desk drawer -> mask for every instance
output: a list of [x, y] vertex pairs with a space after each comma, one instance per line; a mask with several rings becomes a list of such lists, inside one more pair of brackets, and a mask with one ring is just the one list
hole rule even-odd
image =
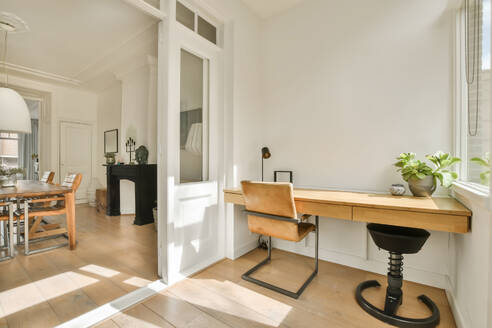
[[295, 203], [297, 212], [303, 214], [308, 214], [321, 216], [331, 218], [350, 220], [352, 220], [352, 210], [351, 206], [339, 205], [330, 204], [314, 202], [296, 200]]
[[465, 216], [427, 213], [384, 209], [357, 207], [353, 207], [353, 221], [384, 224], [434, 230], [458, 233], [465, 233], [469, 231], [469, 218]]

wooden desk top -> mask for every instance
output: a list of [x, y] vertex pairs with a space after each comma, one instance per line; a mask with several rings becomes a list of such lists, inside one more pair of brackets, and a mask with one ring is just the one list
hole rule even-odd
[[[449, 198], [400, 196], [395, 196], [387, 194], [376, 194], [338, 191], [299, 189], [294, 189], [294, 196], [295, 200], [301, 200], [311, 202], [362, 207], [379, 208], [441, 214], [460, 215], [471, 216], [471, 212], [463, 205], [453, 198]], [[242, 196], [242, 191], [237, 189], [226, 189], [223, 193], [230, 193]]]
[[[469, 231], [469, 222], [472, 212], [454, 198], [395, 196], [387, 194], [378, 194], [351, 192], [322, 190], [294, 189], [294, 197], [299, 213], [317, 215], [333, 218], [351, 220], [363, 222], [371, 222], [451, 232], [464, 233]], [[239, 205], [245, 205], [241, 189], [225, 189], [224, 193], [225, 201]]]
[[0, 188], [0, 199], [8, 198], [31, 197], [43, 196], [47, 195], [64, 194], [70, 192], [71, 188], [63, 186], [59, 186], [42, 182], [35, 180], [18, 180], [16, 186], [12, 187]]

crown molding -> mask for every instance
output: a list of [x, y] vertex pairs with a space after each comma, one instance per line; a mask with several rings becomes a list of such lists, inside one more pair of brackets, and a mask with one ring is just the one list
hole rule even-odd
[[151, 16], [159, 20], [164, 20], [167, 16], [167, 14], [163, 11], [142, 0], [121, 0], [124, 2], [142, 11], [146, 14]]
[[10, 63], [6, 62], [0, 62], [1, 65], [6, 67], [7, 70], [13, 73], [24, 75], [31, 77], [38, 78], [46, 80], [60, 83], [69, 84], [73, 86], [79, 86], [83, 83], [80, 80], [67, 77], [60, 75], [39, 70], [20, 65]]
[[118, 66], [121, 61], [126, 62], [129, 58], [151, 52], [152, 46], [156, 44], [157, 34], [157, 29], [156, 22], [152, 22], [131, 36], [125, 41], [109, 50], [79, 72], [74, 76], [85, 83], [95, 78], [99, 75], [106, 71], [111, 71], [114, 66]]
[[150, 55], [144, 55], [136, 58], [132, 58], [132, 60], [119, 67], [114, 69], [113, 72], [117, 80], [123, 81], [126, 77], [140, 69], [145, 68], [152, 68], [157, 66], [157, 57]]

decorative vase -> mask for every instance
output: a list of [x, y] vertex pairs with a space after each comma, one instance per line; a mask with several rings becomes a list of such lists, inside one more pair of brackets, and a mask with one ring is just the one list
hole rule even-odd
[[422, 179], [419, 179], [415, 177], [411, 177], [408, 181], [409, 188], [413, 195], [417, 197], [429, 197], [433, 194], [437, 187], [436, 180], [434, 176], [427, 176]]
[[389, 190], [392, 195], [397, 196], [401, 196], [405, 193], [406, 189], [404, 185], [402, 184], [392, 184]]
[[107, 165], [111, 165], [115, 164], [115, 153], [106, 153], [105, 155], [106, 159], [106, 163]]
[[11, 175], [2, 176], [0, 180], [1, 187], [15, 187], [17, 182], [17, 174], [9, 174]]

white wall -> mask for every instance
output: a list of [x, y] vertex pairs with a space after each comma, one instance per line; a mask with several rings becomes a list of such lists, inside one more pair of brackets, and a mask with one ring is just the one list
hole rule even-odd
[[[125, 163], [129, 163], [129, 153], [126, 152], [126, 142], [129, 137], [135, 140], [137, 149], [140, 145], [146, 146], [149, 152], [148, 164], [155, 164], [157, 156], [157, 91], [156, 87], [157, 83], [156, 58], [152, 56], [145, 56], [135, 59], [129, 67], [125, 67], [115, 74], [121, 82], [121, 115], [120, 132], [119, 136], [120, 140], [120, 152], [118, 158]], [[120, 181], [120, 209], [122, 214], [135, 214], [135, 198], [134, 183], [127, 180]], [[132, 160], [135, 161], [135, 153], [133, 153]]]
[[452, 50], [453, 14], [446, 10], [447, 0], [388, 1], [384, 0], [366, 1], [362, 0], [340, 1], [312, 0], [264, 23], [262, 56], [263, 90], [266, 143], [271, 147], [272, 158], [266, 162], [267, 177], [271, 177], [273, 169], [293, 169], [297, 185], [363, 190], [387, 191], [389, 184], [402, 181], [391, 164], [400, 152], [413, 151], [422, 157], [437, 150], [452, 151]]
[[[121, 106], [122, 96], [121, 83], [117, 80], [112, 86], [98, 93], [98, 111], [97, 115], [98, 129], [98, 137], [97, 154], [96, 158], [97, 162], [97, 175], [96, 175], [101, 186], [106, 187], [106, 167], [102, 166], [107, 162], [104, 156], [104, 131], [115, 129], [118, 129], [119, 139], [121, 139]], [[118, 150], [120, 154], [122, 152], [121, 143]]]
[[492, 234], [491, 214], [486, 197], [480, 197], [460, 189], [455, 192], [457, 198], [467, 206], [473, 213], [471, 224], [471, 232], [467, 234], [453, 234], [450, 243], [451, 254], [450, 277], [450, 287], [447, 292], [458, 327], [491, 327], [492, 305], [492, 300], [487, 292], [492, 282], [490, 273], [492, 262], [490, 262], [490, 250]]
[[[270, 147], [273, 156], [265, 162], [265, 180], [273, 180], [273, 170], [293, 170], [295, 186], [381, 192], [386, 192], [390, 184], [403, 181], [392, 166], [398, 153], [410, 151], [415, 152], [422, 157], [437, 150], [453, 151], [452, 126], [453, 116], [452, 95], [453, 13], [447, 9], [447, 0], [428, 1], [422, 0], [412, 1], [362, 0], [340, 1], [312, 0], [264, 21], [262, 25], [260, 55], [261, 60], [259, 70], [252, 59], [248, 73], [261, 72], [261, 93], [260, 110], [242, 108], [235, 112], [234, 139], [234, 157], [237, 161], [235, 186], [240, 179], [258, 179], [260, 175], [259, 149], [263, 144]], [[367, 235], [365, 224], [321, 218], [320, 258], [381, 273], [386, 271], [386, 255], [378, 250]], [[447, 262], [449, 233], [432, 232], [432, 236], [419, 254], [405, 257], [407, 279], [447, 288]], [[240, 255], [254, 246], [253, 237], [247, 231], [244, 216], [236, 209], [236, 237], [243, 244], [235, 242], [235, 255]], [[310, 255], [314, 254], [312, 236], [305, 243], [274, 242], [278, 247]]]
[[[45, 159], [46, 163], [41, 163], [42, 167], [55, 171], [55, 181], [60, 181], [64, 177], [60, 177], [59, 164], [59, 141], [60, 121], [76, 121], [90, 123], [97, 127], [97, 96], [94, 92], [87, 91], [81, 88], [52, 83], [26, 77], [21, 77], [13, 75], [9, 75], [9, 83], [12, 85], [30, 89], [50, 94], [51, 102], [51, 120], [49, 127], [51, 132], [50, 139], [50, 157]], [[93, 137], [93, 159], [95, 159], [97, 138]], [[92, 171], [94, 177], [96, 170], [96, 160], [93, 160], [93, 166]]]
[[[226, 177], [225, 185], [238, 187], [241, 180], [246, 179], [257, 179], [261, 178], [260, 161], [260, 151], [263, 141], [261, 85], [260, 59], [261, 53], [261, 20], [247, 7], [239, 0], [209, 0], [210, 7], [216, 9], [219, 14], [225, 20], [224, 47], [223, 53], [225, 72], [224, 82], [225, 90], [224, 131], [224, 148], [225, 160], [224, 165]], [[226, 253], [229, 258], [235, 258], [254, 248], [258, 237], [248, 232], [247, 223], [239, 208], [228, 204], [225, 209], [226, 223]]]

